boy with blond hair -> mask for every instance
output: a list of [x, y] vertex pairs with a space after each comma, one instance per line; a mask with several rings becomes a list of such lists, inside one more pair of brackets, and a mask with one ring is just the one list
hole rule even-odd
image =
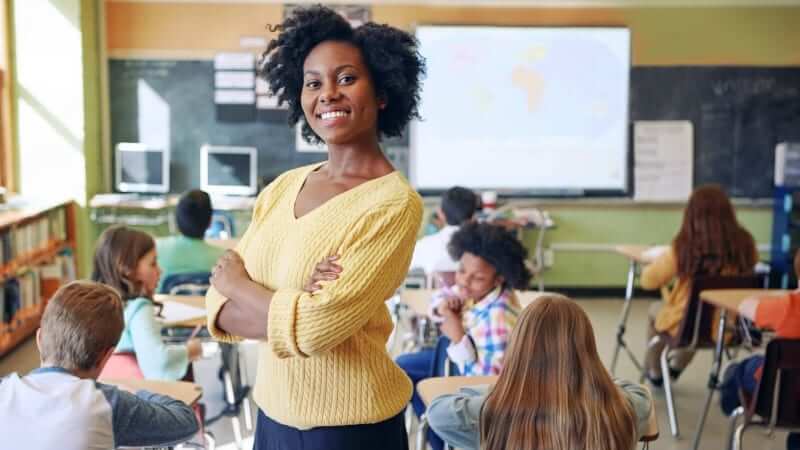
[[198, 431], [198, 423], [191, 408], [178, 400], [141, 390], [133, 394], [95, 380], [114, 350], [124, 326], [122, 300], [114, 289], [99, 283], [84, 281], [74, 281], [61, 287], [46, 306], [36, 338], [41, 357], [41, 367], [22, 377], [14, 373], [0, 380], [0, 411], [4, 419], [0, 422], [0, 434], [8, 448], [81, 450], [115, 448], [121, 446], [147, 446], [171, 444], [187, 440]]

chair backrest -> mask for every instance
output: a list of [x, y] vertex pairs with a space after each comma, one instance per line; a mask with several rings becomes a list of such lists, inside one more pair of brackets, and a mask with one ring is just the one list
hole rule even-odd
[[430, 376], [435, 377], [458, 375], [458, 369], [449, 358], [447, 353], [447, 349], [450, 344], [450, 340], [445, 336], [440, 336], [437, 341], [434, 350], [434, 355], [430, 372]]
[[168, 276], [163, 280], [160, 293], [175, 295], [205, 295], [210, 285], [210, 272], [192, 272], [190, 273], [182, 273], [172, 274]]
[[757, 414], [767, 421], [772, 427], [800, 428], [800, 339], [785, 339], [779, 338], [771, 341], [767, 346], [761, 379], [756, 390], [754, 399], [749, 408], [748, 415]]
[[716, 330], [712, 330], [713, 318], [716, 307], [700, 300], [700, 293], [705, 290], [716, 289], [749, 289], [761, 287], [761, 282], [758, 276], [698, 276], [692, 278], [689, 296], [679, 329], [679, 333], [670, 347], [677, 348], [692, 346], [695, 341], [697, 348], [706, 348], [714, 346]]
[[226, 211], [214, 210], [212, 213], [211, 223], [205, 233], [205, 238], [229, 239], [234, 237], [234, 221], [232, 215]]
[[100, 374], [99, 379], [144, 379], [145, 377], [139, 366], [135, 354], [130, 352], [122, 352], [112, 354]]

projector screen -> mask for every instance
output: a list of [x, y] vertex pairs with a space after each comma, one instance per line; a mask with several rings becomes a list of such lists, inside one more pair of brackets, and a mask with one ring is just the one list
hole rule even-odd
[[415, 187], [422, 191], [435, 192], [457, 185], [478, 189], [490, 189], [510, 194], [582, 195], [594, 192], [624, 194], [628, 185], [628, 99], [630, 52], [630, 36], [628, 28], [541, 28], [462, 26], [419, 26], [416, 31], [421, 53], [427, 61], [427, 75], [424, 81], [420, 112], [423, 119], [412, 122], [410, 176]]

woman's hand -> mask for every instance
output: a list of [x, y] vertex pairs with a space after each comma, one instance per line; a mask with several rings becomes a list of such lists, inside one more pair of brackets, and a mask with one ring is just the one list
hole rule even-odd
[[192, 362], [197, 360], [201, 358], [202, 354], [202, 345], [200, 340], [196, 338], [190, 338], [186, 343], [187, 350], [188, 356], [189, 361]]
[[245, 268], [244, 262], [238, 253], [233, 250], [227, 250], [218, 260], [212, 271], [212, 275], [210, 279], [212, 286], [222, 295], [227, 298], [232, 299], [237, 288], [243, 284], [252, 281]]
[[338, 279], [339, 275], [343, 269], [336, 262], [339, 257], [337, 254], [326, 258], [316, 265], [315, 269], [311, 276], [303, 288], [304, 291], [311, 293], [315, 292], [321, 289], [321, 285], [317, 284], [321, 281], [330, 281]]

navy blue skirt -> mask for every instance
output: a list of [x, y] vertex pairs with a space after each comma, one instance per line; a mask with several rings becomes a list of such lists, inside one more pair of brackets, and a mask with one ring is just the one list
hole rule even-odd
[[259, 408], [256, 431], [254, 439], [254, 450], [357, 450], [361, 449], [402, 450], [409, 450], [408, 441], [404, 421], [403, 412], [387, 420], [373, 424], [321, 427], [303, 430], [281, 424], [270, 419]]

